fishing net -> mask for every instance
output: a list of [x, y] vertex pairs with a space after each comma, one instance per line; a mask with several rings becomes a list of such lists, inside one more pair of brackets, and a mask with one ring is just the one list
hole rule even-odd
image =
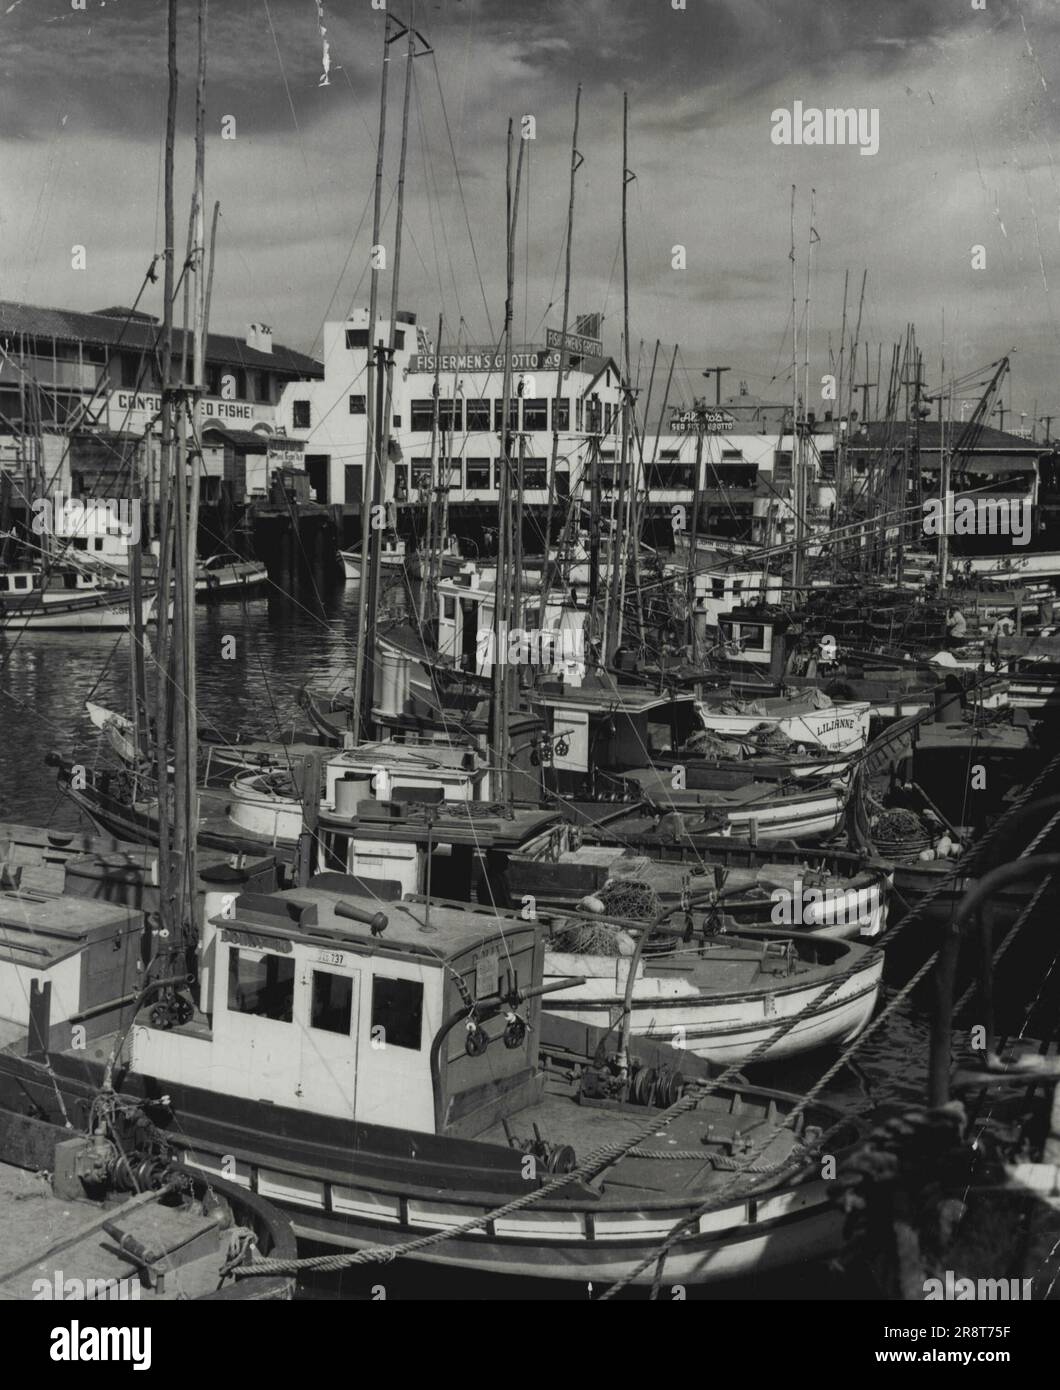
[[625, 879], [608, 883], [597, 895], [603, 903], [608, 914], [633, 921], [651, 921], [658, 915], [661, 909], [661, 902], [652, 885], [641, 881]]
[[760, 750], [766, 749], [777, 752], [786, 752], [795, 747], [795, 741], [786, 734], [777, 724], [766, 721], [762, 721], [751, 728], [744, 737], [747, 741], [752, 743]]
[[608, 957], [616, 957], [631, 954], [632, 944], [628, 935], [620, 929], [604, 922], [569, 920], [553, 934], [552, 944], [555, 950], [562, 954], [593, 955]]

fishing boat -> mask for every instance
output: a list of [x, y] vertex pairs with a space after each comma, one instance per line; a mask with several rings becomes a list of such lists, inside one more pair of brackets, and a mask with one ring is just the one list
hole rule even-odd
[[[128, 587], [73, 567], [60, 566], [48, 572], [36, 567], [0, 573], [0, 631], [17, 633], [25, 630], [98, 631], [126, 631], [129, 625], [130, 595]], [[141, 622], [149, 622], [154, 610], [157, 594], [145, 590], [142, 596]]]
[[[820, 1177], [813, 1143], [827, 1130], [831, 1152], [844, 1149], [855, 1128], [818, 1104], [786, 1126], [796, 1098], [756, 1086], [711, 1083], [700, 1058], [649, 1039], [635, 1039], [624, 1069], [609, 1051], [614, 1034], [549, 1015], [541, 1007], [556, 981], [545, 981], [542, 932], [512, 915], [427, 901], [379, 903], [348, 883], [337, 891], [316, 887], [238, 898], [232, 912], [208, 923], [201, 946], [196, 1004], [188, 997], [184, 1021], [161, 1024], [147, 1000], [93, 1014], [91, 1047], [51, 1046], [45, 1067], [10, 1047], [0, 1058], [0, 1108], [49, 1117], [94, 1103], [113, 1057], [114, 1104], [148, 1118], [187, 1167], [229, 1179], [288, 1213], [300, 1240], [339, 1249], [385, 1246], [399, 1251], [416, 1237], [437, 1236], [426, 1248], [408, 1244], [408, 1256], [440, 1265], [575, 1285], [626, 1277], [678, 1222], [696, 1217], [666, 1257], [667, 1278], [698, 1286], [830, 1253], [840, 1241], [841, 1220]], [[53, 1036], [45, 991], [35, 1006], [36, 1036]], [[655, 1264], [635, 1282], [652, 1282]], [[84, 1007], [76, 992], [64, 1007]]]
[[268, 573], [266, 566], [258, 561], [246, 560], [231, 552], [219, 552], [199, 562], [196, 567], [195, 588], [197, 596], [213, 599], [242, 595], [267, 583]]
[[589, 946], [564, 949], [564, 939], [578, 947], [580, 921], [566, 922], [559, 944], [545, 955], [545, 980], [563, 983], [574, 974], [584, 976], [584, 983], [561, 988], [549, 995], [545, 1008], [582, 1024], [600, 1024], [625, 1008], [630, 1008], [632, 1035], [656, 1038], [720, 1066], [743, 1065], [780, 1024], [799, 1015], [799, 1020], [770, 1048], [766, 1058], [769, 1063], [829, 1045], [843, 1045], [859, 1035], [871, 1018], [879, 993], [885, 955], [875, 948], [819, 935], [748, 929], [698, 940], [650, 934], [641, 954], [629, 929], [609, 934], [609, 953], [600, 952], [601, 928], [594, 923]]

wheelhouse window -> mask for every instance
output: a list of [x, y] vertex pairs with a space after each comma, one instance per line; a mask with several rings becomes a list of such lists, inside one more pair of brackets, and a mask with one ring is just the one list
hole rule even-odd
[[[423, 1003], [423, 986], [421, 982], [375, 976], [373, 980], [371, 1024], [373, 1038], [380, 1036], [385, 1045], [419, 1050], [421, 1046]], [[376, 1028], [383, 1028], [382, 1036], [375, 1033]]]
[[283, 956], [267, 952], [257, 952], [229, 947], [228, 1000], [228, 1011], [268, 1018], [275, 1021], [292, 1022], [293, 1006], [295, 965], [293, 956]]
[[765, 630], [761, 625], [751, 624], [740, 624], [740, 642], [745, 650], [765, 650]]
[[352, 1020], [353, 978], [328, 971], [313, 970], [312, 975], [310, 1023], [313, 1028], [340, 1034], [349, 1035]]
[[466, 426], [467, 432], [489, 432], [491, 427], [490, 422], [490, 403], [488, 399], [473, 398], [466, 401]]

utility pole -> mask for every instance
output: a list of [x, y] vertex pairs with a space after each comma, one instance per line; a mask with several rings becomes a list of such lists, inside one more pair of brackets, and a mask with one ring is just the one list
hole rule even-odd
[[1048, 415], [1038, 418], [1038, 423], [1044, 423], [1046, 427], [1046, 432], [1045, 443], [1048, 444], [1051, 442], [1051, 424], [1054, 418], [1058, 418], [1054, 415]]
[[722, 374], [731, 370], [730, 366], [712, 366], [705, 369], [702, 374], [706, 377], [714, 375], [716, 384], [716, 405], [720, 407], [721, 401], [721, 380]]
[[994, 413], [1000, 416], [1000, 430], [1004, 433], [1004, 423], [1005, 415], [1010, 412], [1001, 401], [999, 403], [995, 409]]

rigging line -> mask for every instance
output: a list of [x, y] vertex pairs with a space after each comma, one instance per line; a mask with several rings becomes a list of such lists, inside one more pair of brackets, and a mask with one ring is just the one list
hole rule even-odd
[[432, 192], [433, 160], [428, 158], [429, 145], [420, 90], [412, 67], [417, 122], [419, 127], [421, 155], [424, 168], [424, 181], [428, 218], [435, 263], [435, 272], [441, 310], [445, 318], [447, 309], [445, 302], [444, 279], [440, 263], [437, 234], [435, 227], [435, 212], [436, 208], [447, 256], [458, 316], [463, 318], [463, 311], [445, 229], [441, 200], [438, 195], [436, 181]]
[[[340, 271], [316, 333], [309, 347], [308, 355], [312, 356], [318, 344], [322, 344], [323, 332], [347, 271], [372, 202], [372, 191], [370, 187], [359, 220], [350, 242], [345, 261]], [[358, 291], [365, 272], [364, 270], [357, 287]]]
[[496, 337], [493, 327], [473, 233], [454, 144], [437, 62], [436, 51], [432, 48], [430, 56], [438, 90], [442, 113], [456, 178], [457, 187], [464, 212], [469, 241], [486, 317], [490, 340]]
[[326, 235], [323, 221], [317, 200], [315, 185], [310, 172], [306, 149], [286, 73], [282, 55], [270, 12], [268, 0], [262, 1], [269, 29], [273, 40], [282, 80], [296, 133], [319, 229], [322, 237]]

